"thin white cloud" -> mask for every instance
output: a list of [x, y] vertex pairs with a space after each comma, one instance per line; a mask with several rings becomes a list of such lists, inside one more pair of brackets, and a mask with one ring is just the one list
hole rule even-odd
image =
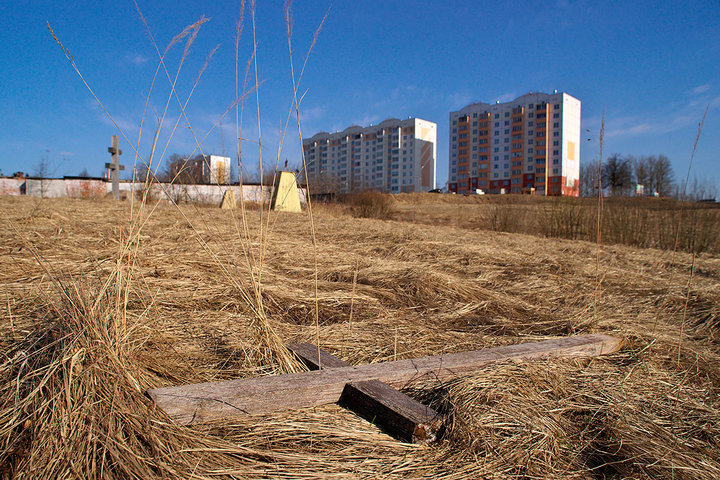
[[60, 154], [58, 155], [65, 157], [71, 157], [75, 155], [74, 152], [68, 151], [62, 151], [57, 153]]
[[464, 107], [468, 105], [474, 101], [471, 95], [465, 92], [456, 92], [448, 95], [448, 99], [449, 103], [455, 107], [459, 109]]
[[508, 102], [516, 99], [519, 96], [514, 92], [511, 92], [507, 93], [503, 93], [496, 99], [502, 103]]
[[625, 137], [645, 135], [658, 135], [670, 133], [686, 127], [697, 121], [697, 115], [692, 114], [678, 115], [670, 122], [651, 122], [643, 121], [643, 117], [625, 117], [614, 119], [610, 118], [606, 120], [606, 128], [608, 129], [605, 135], [609, 138], [616, 137]]
[[129, 120], [123, 118], [119, 116], [113, 116], [114, 123], [104, 112], [100, 112], [98, 115], [99, 120], [103, 123], [107, 125], [115, 127], [117, 125], [126, 135], [130, 133], [136, 133], [138, 129], [137, 125], [133, 122]]
[[709, 91], [711, 86], [710, 83], [705, 83], [707, 84], [700, 85], [692, 89], [692, 93], [696, 95], [705, 93]]
[[126, 59], [131, 63], [137, 66], [143, 65], [149, 61], [149, 57], [146, 56], [141, 54], [131, 54], [126, 56]]
[[318, 120], [324, 118], [327, 114], [325, 108], [319, 106], [319, 107], [300, 109], [300, 117], [302, 122], [310, 122]]

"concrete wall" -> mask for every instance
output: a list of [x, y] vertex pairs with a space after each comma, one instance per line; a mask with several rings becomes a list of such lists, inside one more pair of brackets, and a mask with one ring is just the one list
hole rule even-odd
[[24, 194], [25, 182], [25, 178], [12, 178], [0, 177], [0, 195], [11, 195], [15, 196]]
[[[229, 190], [233, 190], [238, 201], [241, 197], [248, 202], [268, 202], [271, 200], [273, 187], [269, 186], [263, 186], [261, 190], [260, 185], [245, 185], [241, 187], [237, 185], [186, 185], [154, 184], [152, 188], [152, 195], [158, 199], [170, 202], [171, 200], [178, 203], [189, 202], [216, 203], [219, 205], [222, 200], [225, 191]], [[302, 204], [306, 204], [305, 191], [298, 189], [300, 200]], [[130, 190], [130, 184], [121, 185], [121, 192]], [[139, 192], [143, 186], [135, 183], [134, 190]]]
[[[10, 178], [0, 178], [0, 195], [27, 195], [46, 198], [59, 198], [63, 197], [78, 198], [100, 198], [111, 195], [112, 184], [103, 180], [70, 178], [64, 179]], [[271, 201], [272, 186], [246, 185], [241, 187], [237, 185], [176, 185], [164, 183], [152, 184], [151, 191], [152, 200], [183, 202], [220, 203], [226, 190], [233, 190], [238, 201], [242, 193], [244, 201], [253, 202]], [[127, 197], [132, 190], [138, 197], [145, 186], [141, 183], [134, 183], [127, 181], [120, 181], [121, 196]], [[305, 190], [298, 189], [301, 203], [306, 203]]]

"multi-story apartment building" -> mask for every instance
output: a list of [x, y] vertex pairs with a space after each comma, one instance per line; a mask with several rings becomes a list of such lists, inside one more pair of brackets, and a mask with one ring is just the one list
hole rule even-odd
[[308, 183], [314, 186], [315, 193], [344, 192], [371, 189], [394, 193], [428, 191], [436, 188], [436, 151], [437, 127], [435, 123], [416, 118], [401, 120], [392, 118], [384, 121], [378, 125], [369, 127], [351, 126], [341, 132], [333, 133], [321, 132], [302, 142], [307, 171]]
[[464, 193], [475, 193], [478, 189], [488, 193], [531, 193], [543, 195], [579, 196], [580, 101], [564, 92], [551, 94], [529, 93], [510, 102], [493, 104], [475, 103], [450, 113], [449, 172], [448, 188], [451, 192]]

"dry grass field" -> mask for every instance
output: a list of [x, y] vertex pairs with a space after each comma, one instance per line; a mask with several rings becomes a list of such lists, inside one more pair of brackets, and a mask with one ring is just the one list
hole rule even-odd
[[[249, 236], [240, 225], [240, 212], [207, 207], [162, 205], [132, 221], [129, 202], [0, 197], [1, 224], [0, 423], [0, 478], [550, 478], [585, 479], [620, 478], [720, 479], [720, 257], [717, 252], [638, 248], [483, 229], [462, 213], [464, 200], [426, 195], [399, 199], [394, 220], [357, 218], [343, 205], [314, 206], [315, 253], [308, 214], [273, 214], [261, 239], [260, 209], [247, 210]], [[405, 392], [444, 413], [449, 428], [440, 442], [424, 447], [403, 443], [336, 405], [189, 427], [176, 425], [143, 394], [147, 388], [280, 373], [297, 367], [279, 353], [278, 344], [300, 341], [315, 343], [350, 363], [357, 364], [484, 348], [586, 333], [609, 333], [626, 339], [623, 350], [605, 357], [499, 364], [447, 382], [429, 381], [409, 385]], [[492, 219], [492, 203], [471, 206]], [[248, 245], [256, 261], [247, 267]]]

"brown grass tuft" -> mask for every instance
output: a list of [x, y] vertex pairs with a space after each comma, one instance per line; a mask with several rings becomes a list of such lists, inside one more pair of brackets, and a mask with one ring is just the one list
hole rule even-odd
[[369, 190], [343, 195], [340, 199], [341, 202], [350, 206], [350, 209], [354, 216], [361, 218], [366, 218], [387, 219], [391, 218], [394, 211], [394, 201], [391, 195]]

